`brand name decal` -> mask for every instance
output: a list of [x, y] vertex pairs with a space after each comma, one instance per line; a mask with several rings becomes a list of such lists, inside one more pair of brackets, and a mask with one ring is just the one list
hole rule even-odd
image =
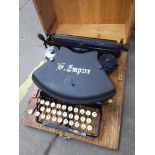
[[79, 68], [81, 67], [76, 67], [72, 64], [68, 65], [65, 64], [67, 63], [58, 63], [57, 66], [56, 70], [70, 72], [78, 74], [76, 75], [83, 74], [88, 74], [89, 75], [91, 71], [91, 69], [83, 68], [85, 67]]

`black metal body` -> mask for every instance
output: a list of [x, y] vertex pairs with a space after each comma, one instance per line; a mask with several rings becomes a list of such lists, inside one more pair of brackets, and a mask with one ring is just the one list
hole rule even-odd
[[68, 35], [63, 35], [54, 34], [50, 35], [46, 35], [48, 36], [45, 42], [46, 42], [47, 45], [60, 47], [63, 46], [79, 52], [83, 52], [96, 51], [100, 53], [101, 54], [111, 54], [117, 57], [118, 57], [121, 51], [124, 50], [128, 50], [128, 48], [126, 44], [123, 44], [123, 41], [120, 41], [120, 43], [114, 40], [100, 39], [84, 37]]
[[42, 66], [34, 72], [32, 78], [35, 84], [42, 90], [50, 96], [53, 97], [58, 100], [73, 104], [93, 104], [98, 102], [102, 103], [115, 94], [115, 89], [111, 81], [108, 77], [105, 71], [101, 68], [100, 67], [100, 63], [97, 57], [97, 52], [93, 51], [92, 52], [79, 54], [80, 53], [75, 53], [68, 49], [64, 47], [61, 47], [59, 52], [57, 52], [55, 57], [53, 61], [49, 61], [47, 62]]

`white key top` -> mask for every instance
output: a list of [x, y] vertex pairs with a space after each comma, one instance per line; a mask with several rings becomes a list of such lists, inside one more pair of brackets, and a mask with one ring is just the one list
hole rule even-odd
[[84, 109], [80, 109], [80, 114], [84, 114], [85, 112], [85, 110]]
[[42, 113], [45, 109], [45, 107], [43, 105], [40, 109], [41, 112], [42, 110]]
[[46, 106], [49, 106], [50, 104], [49, 100], [48, 102], [47, 100], [45, 103]]
[[66, 105], [62, 105], [62, 110], [66, 110], [67, 106]]
[[51, 116], [49, 115], [47, 115], [46, 118], [48, 120], [50, 120]]
[[74, 112], [77, 113], [78, 112], [78, 108], [74, 108]]
[[56, 114], [57, 110], [56, 112], [56, 109], [53, 109], [52, 112], [52, 114]]
[[74, 118], [75, 120], [79, 120], [79, 115], [75, 115]]
[[43, 119], [45, 118], [45, 114], [41, 114], [40, 116], [42, 120]]
[[55, 102], [52, 102], [51, 105], [51, 107], [55, 107]]
[[66, 119], [64, 119], [63, 122], [63, 124], [66, 124], [64, 125], [68, 124], [68, 120]]
[[91, 111], [89, 110], [87, 110], [86, 113], [87, 116], [90, 116], [91, 115]]
[[75, 126], [77, 129], [80, 125], [80, 123], [79, 122], [75, 122]]
[[71, 112], [69, 115], [70, 120], [71, 119], [73, 118], [73, 114]]
[[34, 110], [30, 109], [26, 112], [30, 115], [34, 112], [32, 111]]
[[70, 126], [73, 126], [74, 124], [73, 120], [70, 120], [69, 123]]
[[57, 111], [57, 115], [59, 116], [63, 113], [60, 111], [61, 110]]
[[59, 110], [61, 108], [61, 104], [57, 104], [56, 106]]
[[53, 115], [52, 120], [54, 123], [57, 119], [57, 117], [55, 116], [54, 117]]
[[92, 126], [90, 125], [88, 125], [87, 128], [88, 131], [91, 131], [92, 130]]
[[73, 109], [72, 105], [71, 107], [70, 105], [68, 108], [68, 111], [72, 111]]
[[58, 123], [61, 123], [62, 122], [62, 118], [60, 116], [58, 119]]
[[51, 111], [50, 107], [49, 109], [48, 107], [46, 110], [47, 113], [50, 113]]
[[88, 124], [91, 123], [91, 118], [87, 118], [86, 121]]
[[63, 112], [63, 117], [66, 117], [67, 116], [67, 112]]
[[113, 103], [113, 99], [108, 99], [108, 101], [106, 102], [110, 103], [108, 104]]
[[92, 112], [92, 116], [95, 117], [97, 117], [97, 112]]
[[34, 114], [35, 117], [38, 117], [40, 114], [39, 110], [38, 112], [37, 110]]
[[87, 119], [83, 116], [80, 118], [81, 122], [83, 122]]
[[44, 100], [40, 100], [40, 104], [43, 105], [44, 105], [45, 101]]
[[86, 124], [81, 124], [81, 128], [84, 129], [86, 128]]

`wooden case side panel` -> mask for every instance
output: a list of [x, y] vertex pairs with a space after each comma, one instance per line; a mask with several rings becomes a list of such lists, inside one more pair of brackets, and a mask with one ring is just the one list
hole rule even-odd
[[81, 36], [97, 38], [108, 39], [117, 40], [118, 42], [122, 39], [125, 40], [125, 24], [59, 24], [56, 30], [56, 33], [61, 34], [65, 34]]
[[56, 15], [60, 24], [106, 24], [124, 24], [126, 19], [125, 14], [126, 4], [126, 0], [122, 1], [123, 0], [62, 0], [51, 0], [52, 3], [56, 13]]
[[48, 33], [55, 24], [56, 22], [56, 16], [54, 10], [54, 9], [50, 0], [33, 0], [33, 3], [34, 5], [38, 15], [43, 28], [45, 33]]
[[135, 20], [135, 1], [133, 0], [127, 0], [126, 9], [126, 16], [125, 27], [125, 31], [126, 41], [128, 42], [130, 38], [133, 28], [133, 27]]
[[100, 23], [107, 23], [112, 24], [110, 23], [117, 24], [124, 24], [125, 22], [125, 18], [126, 18], [125, 14], [126, 4], [126, 0], [100, 0]]

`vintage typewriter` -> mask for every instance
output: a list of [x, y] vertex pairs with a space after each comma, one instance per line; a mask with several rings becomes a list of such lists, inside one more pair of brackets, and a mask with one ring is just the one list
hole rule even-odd
[[82, 136], [86, 136], [97, 137], [99, 134], [102, 115], [101, 106], [104, 104], [112, 102], [111, 97], [115, 95], [115, 88], [108, 76], [118, 65], [117, 60], [122, 50], [127, 50], [127, 45], [123, 44], [122, 39], [119, 44], [117, 41], [91, 38], [67, 35], [60, 35], [56, 34], [48, 35], [47, 36], [46, 40], [43, 35], [39, 34], [38, 36], [43, 42], [46, 48], [45, 55], [47, 61], [39, 68], [33, 73], [32, 78], [35, 84], [39, 87], [41, 91], [38, 100], [34, 109], [29, 109], [27, 114], [33, 115], [37, 123], [39, 123], [50, 128], [54, 128]]

